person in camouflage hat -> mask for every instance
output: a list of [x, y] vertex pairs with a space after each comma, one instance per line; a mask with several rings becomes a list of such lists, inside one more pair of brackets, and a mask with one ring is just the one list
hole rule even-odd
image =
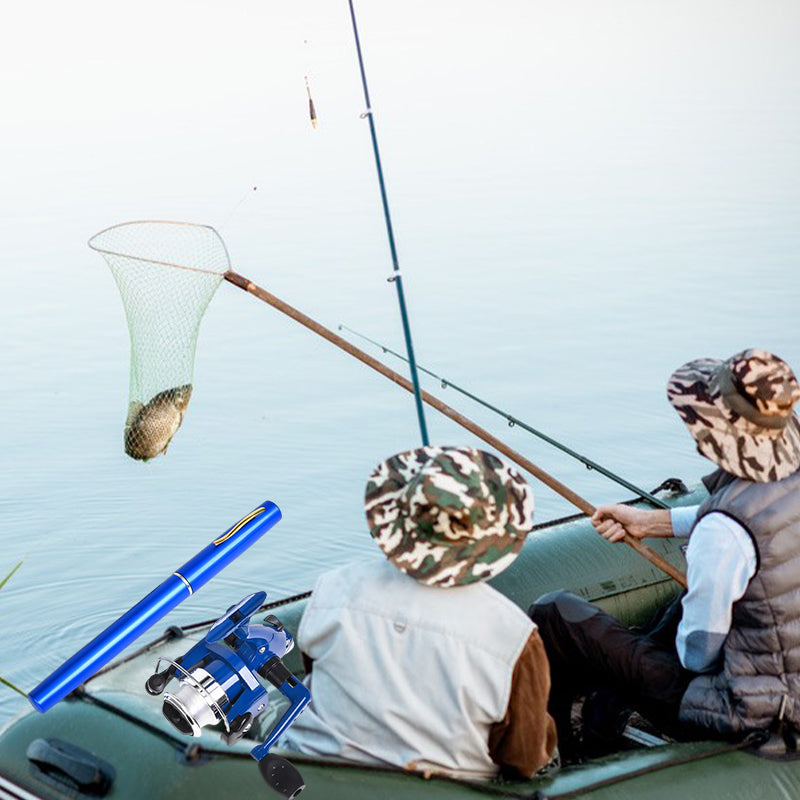
[[731, 738], [764, 729], [787, 731], [800, 729], [800, 553], [800, 424], [793, 410], [800, 396], [797, 379], [786, 362], [763, 349], [746, 349], [725, 360], [707, 358], [690, 361], [674, 371], [667, 384], [667, 397], [694, 438], [698, 451], [719, 468], [703, 480], [710, 495], [701, 505], [652, 511], [625, 505], [600, 506], [592, 519], [597, 531], [612, 543], [621, 540], [626, 533], [637, 538], [690, 536], [686, 551], [688, 591], [666, 611], [657, 632], [643, 637], [583, 600], [562, 592], [541, 597], [529, 612], [542, 631], [555, 676], [550, 708], [557, 720], [562, 746], [570, 733], [563, 709], [576, 691], [591, 692], [584, 676], [589, 675], [606, 688], [584, 705], [584, 727], [608, 739], [612, 720], [624, 720], [624, 709], [636, 708], [675, 735]]
[[544, 647], [535, 626], [520, 608], [486, 582], [514, 562], [533, 524], [533, 492], [520, 475], [495, 456], [469, 447], [430, 447], [399, 453], [377, 465], [364, 493], [369, 531], [387, 558], [352, 564], [327, 572], [318, 579], [296, 635], [299, 647], [313, 667], [307, 680], [314, 699], [280, 744], [303, 753], [474, 779], [490, 778], [500, 771], [527, 779], [550, 759], [555, 749], [555, 726], [546, 709], [550, 678]]
[[369, 479], [366, 490], [366, 512], [370, 533], [393, 564], [406, 574], [427, 585], [445, 587], [467, 584], [491, 578], [503, 571], [518, 555], [532, 526], [534, 504], [533, 491], [518, 473], [493, 455], [467, 447], [447, 448], [429, 446], [397, 454], [379, 465]]
[[760, 482], [777, 481], [795, 472], [800, 466], [800, 425], [792, 409], [800, 397], [800, 388], [790, 367], [781, 359], [763, 350], [749, 349], [736, 354], [727, 360], [701, 359], [688, 362], [675, 371], [668, 382], [667, 396], [695, 439], [698, 451], [727, 472], [745, 480]]

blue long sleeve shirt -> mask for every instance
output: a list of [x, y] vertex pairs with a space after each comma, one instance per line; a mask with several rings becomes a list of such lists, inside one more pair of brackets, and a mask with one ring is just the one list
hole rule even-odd
[[721, 649], [730, 630], [733, 604], [742, 597], [757, 568], [755, 547], [748, 533], [736, 521], [721, 513], [711, 512], [694, 525], [699, 505], [671, 509], [671, 520], [674, 536], [679, 537], [690, 537], [686, 553], [688, 590], [682, 602], [683, 612], [676, 639], [677, 653], [685, 669], [699, 673], [713, 671], [717, 665]]

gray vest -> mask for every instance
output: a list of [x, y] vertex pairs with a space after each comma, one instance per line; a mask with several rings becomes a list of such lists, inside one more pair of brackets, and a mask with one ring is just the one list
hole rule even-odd
[[711, 495], [699, 508], [697, 521], [710, 512], [721, 512], [736, 520], [751, 535], [756, 551], [757, 569], [743, 596], [733, 605], [731, 629], [723, 647], [719, 672], [701, 675], [692, 680], [683, 697], [680, 710], [680, 720], [716, 730], [722, 734], [736, 734], [751, 730], [769, 728], [780, 716], [800, 729], [800, 475], [799, 471], [780, 481], [768, 483], [755, 483], [718, 473]]

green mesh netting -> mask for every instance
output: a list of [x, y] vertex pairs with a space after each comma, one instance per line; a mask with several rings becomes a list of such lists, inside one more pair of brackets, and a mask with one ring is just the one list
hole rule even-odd
[[124, 433], [125, 452], [132, 458], [146, 461], [164, 452], [183, 421], [192, 392], [194, 359], [200, 323], [207, 307], [230, 264], [226, 248], [221, 238], [212, 227], [197, 224], [156, 221], [126, 223], [107, 228], [90, 239], [89, 246], [104, 256], [118, 285], [126, 312], [131, 342], [129, 404]]

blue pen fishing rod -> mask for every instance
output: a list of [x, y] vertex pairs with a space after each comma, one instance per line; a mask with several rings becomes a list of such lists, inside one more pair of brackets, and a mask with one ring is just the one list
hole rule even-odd
[[281, 519], [281, 512], [273, 502], [266, 501], [243, 518], [173, 573], [156, 588], [65, 662], [30, 692], [29, 699], [36, 711], [45, 712], [79, 686], [169, 612], [199, 589], [258, 540]]
[[401, 275], [393, 231], [375, 126], [374, 115], [371, 104], [353, 1], [348, 0], [357, 53], [366, 109], [362, 116], [368, 120], [379, 184], [386, 227], [393, 266], [393, 273], [389, 280], [395, 284], [400, 309], [417, 413], [423, 445], [427, 446], [429, 442], [419, 381]]

